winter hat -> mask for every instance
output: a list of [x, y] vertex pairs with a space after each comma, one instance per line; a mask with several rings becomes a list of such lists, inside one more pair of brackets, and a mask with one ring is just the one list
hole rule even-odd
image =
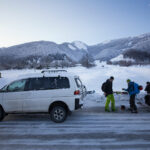
[[131, 80], [129, 79], [127, 79], [127, 83], [131, 82]]
[[109, 78], [112, 80], [114, 80], [114, 77], [112, 76]]

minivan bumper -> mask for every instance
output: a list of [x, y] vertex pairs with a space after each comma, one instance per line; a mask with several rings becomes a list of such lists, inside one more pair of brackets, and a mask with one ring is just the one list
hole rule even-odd
[[75, 110], [80, 109], [83, 105], [84, 104], [80, 104], [80, 99], [75, 99]]

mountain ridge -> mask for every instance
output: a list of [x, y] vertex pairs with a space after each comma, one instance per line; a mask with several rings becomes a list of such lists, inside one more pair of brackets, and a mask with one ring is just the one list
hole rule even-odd
[[[120, 55], [121, 54], [125, 55], [128, 51], [128, 55], [126, 55], [126, 57], [130, 57], [128, 50], [129, 51], [137, 51], [150, 53], [150, 33], [146, 33], [138, 36], [124, 38], [116, 39], [94, 45], [88, 45], [80, 41], [66, 42], [59, 44], [56, 43], [51, 41], [45, 41], [43, 40], [39, 41], [35, 41], [21, 44], [12, 46], [5, 48], [0, 48], [0, 59], [7, 62], [7, 56], [11, 62], [12, 62], [19, 59], [20, 60], [22, 59], [28, 61], [29, 57], [31, 59], [36, 58], [34, 59], [43, 58], [41, 57], [49, 59], [49, 55], [52, 60], [52, 57], [55, 58], [55, 56], [59, 56], [57, 57], [63, 59], [65, 58], [60, 57], [60, 55], [66, 58], [67, 58], [67, 60], [72, 62], [79, 63], [83, 60], [82, 59], [86, 57], [88, 60], [88, 57], [92, 58], [93, 60], [108, 61]], [[2, 62], [0, 62], [0, 65], [2, 65]]]

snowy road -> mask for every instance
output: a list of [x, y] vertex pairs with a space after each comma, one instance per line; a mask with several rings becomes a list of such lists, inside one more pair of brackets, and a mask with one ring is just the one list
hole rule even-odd
[[150, 112], [144, 112], [140, 109], [138, 114], [130, 114], [129, 112], [115, 113], [104, 113], [103, 108], [97, 107], [93, 107], [89, 108], [85, 108], [81, 110], [75, 112], [70, 116], [68, 117], [67, 121], [61, 124], [56, 124], [50, 121], [48, 115], [8, 115], [3, 122], [0, 123], [0, 150], [48, 150], [50, 149], [55, 150], [61, 149], [62, 150], [78, 150], [82, 149], [87, 150], [92, 149], [90, 150], [111, 149], [117, 150], [126, 149], [143, 149], [150, 149]]

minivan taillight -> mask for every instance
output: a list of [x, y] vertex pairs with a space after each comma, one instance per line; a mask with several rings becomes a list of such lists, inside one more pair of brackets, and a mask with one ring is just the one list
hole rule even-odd
[[74, 95], [80, 95], [80, 91], [79, 90], [75, 90], [77, 91], [74, 91]]

